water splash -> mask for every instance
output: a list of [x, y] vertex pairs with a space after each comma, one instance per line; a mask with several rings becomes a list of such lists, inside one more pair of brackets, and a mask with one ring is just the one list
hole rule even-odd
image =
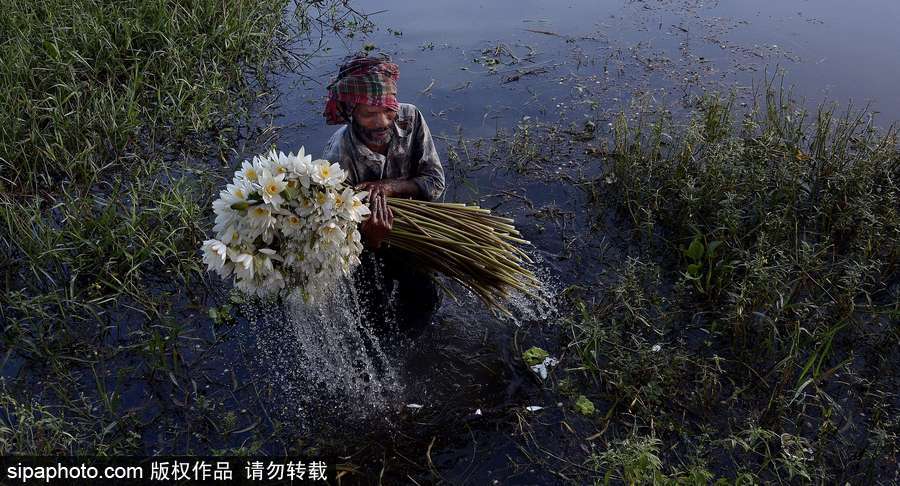
[[[348, 430], [394, 429], [398, 412], [409, 402], [425, 403], [436, 396], [419, 382], [410, 388], [403, 364], [411, 347], [401, 338], [395, 339], [394, 306], [397, 295], [392, 295], [384, 312], [389, 329], [386, 334], [377, 332], [370, 323], [374, 321], [363, 304], [370, 294], [384, 291], [377, 277], [375, 286], [364, 291], [365, 286], [344, 280], [323, 300], [314, 304], [305, 303], [298, 291], [291, 291], [274, 300], [249, 299], [241, 308], [247, 319], [254, 350], [251, 354], [257, 380], [266, 389], [271, 412], [301, 432], [317, 435], [325, 428]], [[526, 322], [551, 323], [557, 314], [556, 301], [558, 282], [542, 263], [541, 255], [535, 255], [532, 269], [543, 284], [536, 291], [538, 298], [517, 292], [503, 302], [513, 315], [503, 317], [491, 316], [474, 294], [440, 277], [457, 297], [455, 305], [451, 299], [444, 299], [444, 305], [435, 317], [452, 316], [462, 318], [465, 327], [480, 328], [491, 322], [520, 325]]]
[[247, 318], [255, 349], [253, 355], [257, 378], [268, 389], [272, 409], [282, 420], [302, 430], [327, 423], [337, 424], [362, 423], [390, 415], [386, 412], [397, 409], [398, 397], [402, 390], [393, 361], [360, 310], [359, 297], [350, 281], [343, 281], [321, 301], [313, 304], [305, 303], [298, 290], [287, 292], [278, 299], [263, 300], [249, 299], [241, 309]]
[[475, 293], [459, 284], [441, 276], [442, 287], [449, 290], [452, 297], [444, 310], [473, 322], [497, 321], [519, 327], [524, 323], [552, 323], [559, 314], [557, 303], [561, 283], [548, 266], [543, 265], [543, 258], [541, 254], [535, 253], [530, 256], [533, 262], [526, 267], [540, 280], [540, 286], [532, 289], [534, 296], [514, 289], [509, 295], [498, 303], [510, 312], [510, 314], [495, 312], [489, 315], [489, 311]]

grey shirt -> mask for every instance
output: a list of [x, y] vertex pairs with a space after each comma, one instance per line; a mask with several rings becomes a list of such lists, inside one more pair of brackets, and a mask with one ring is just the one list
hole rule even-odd
[[444, 172], [429, 129], [420, 111], [412, 104], [400, 103], [400, 108], [392, 128], [393, 134], [389, 143], [387, 156], [373, 152], [357, 137], [349, 125], [344, 125], [333, 134], [325, 148], [324, 158], [332, 162], [337, 162], [348, 174], [347, 182], [353, 185], [368, 181], [399, 178], [411, 180], [417, 184], [423, 199], [433, 201], [440, 198], [445, 189]]

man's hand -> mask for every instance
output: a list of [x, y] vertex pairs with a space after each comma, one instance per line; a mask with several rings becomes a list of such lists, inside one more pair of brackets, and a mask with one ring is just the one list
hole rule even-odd
[[418, 185], [411, 180], [403, 179], [382, 179], [382, 180], [362, 182], [355, 187], [356, 190], [361, 190], [370, 191], [374, 193], [376, 189], [387, 197], [417, 198], [420, 197], [420, 191]]
[[380, 249], [381, 243], [390, 232], [392, 228], [393, 216], [391, 209], [387, 206], [385, 192], [379, 185], [369, 188], [370, 192], [368, 197], [370, 206], [371, 214], [369, 218], [362, 223], [360, 230], [368, 245], [372, 249]]

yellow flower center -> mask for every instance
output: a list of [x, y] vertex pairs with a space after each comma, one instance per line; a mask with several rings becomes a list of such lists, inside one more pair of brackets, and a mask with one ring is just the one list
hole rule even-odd
[[256, 180], [257, 178], [257, 173], [254, 168], [253, 170], [252, 168], [247, 170], [246, 174], [248, 179], [252, 180]]
[[267, 187], [267, 191], [271, 194], [275, 194], [278, 192], [278, 188], [276, 184], [274, 183], [270, 183]]

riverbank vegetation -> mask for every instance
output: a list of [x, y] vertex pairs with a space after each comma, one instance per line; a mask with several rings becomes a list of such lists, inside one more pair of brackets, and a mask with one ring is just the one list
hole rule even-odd
[[[295, 43], [312, 38], [318, 23], [357, 18], [336, 2], [294, 2], [287, 0], [242, 2], [139, 0], [116, 2], [82, 1], [4, 2], [0, 28], [0, 306], [3, 334], [0, 366], [8, 379], [0, 388], [0, 453], [125, 453], [143, 449], [140, 430], [173, 419], [173, 412], [159, 403], [134, 410], [123, 404], [140, 397], [142, 385], [166, 395], [177, 394], [190, 422], [205, 422], [211, 407], [197, 407], [196, 378], [188, 371], [214, 342], [204, 303], [204, 272], [196, 252], [209, 226], [208, 207], [239, 148], [272, 131], [265, 123], [265, 104], [271, 101], [268, 73], [301, 68], [316, 47], [298, 49]], [[193, 437], [189, 425], [183, 432], [173, 428], [174, 437]], [[189, 439], [176, 449], [182, 452], [193, 449]]]
[[601, 431], [585, 463], [608, 481], [707, 484], [721, 478], [741, 483], [811, 481], [831, 484], [891, 478], [898, 451], [897, 344], [900, 340], [900, 272], [900, 161], [895, 128], [878, 129], [870, 112], [850, 108], [838, 114], [830, 104], [809, 112], [782, 88], [770, 83], [749, 107], [741, 110], [730, 98], [705, 96], [688, 123], [679, 125], [666, 114], [617, 118], [606, 172], [590, 186], [598, 214], [629, 228], [637, 250], [613, 269], [609, 285], [572, 302], [579, 310], [569, 322], [565, 346], [574, 351], [569, 366], [577, 370], [556, 384], [559, 390], [584, 389], [606, 412], [593, 420]]

